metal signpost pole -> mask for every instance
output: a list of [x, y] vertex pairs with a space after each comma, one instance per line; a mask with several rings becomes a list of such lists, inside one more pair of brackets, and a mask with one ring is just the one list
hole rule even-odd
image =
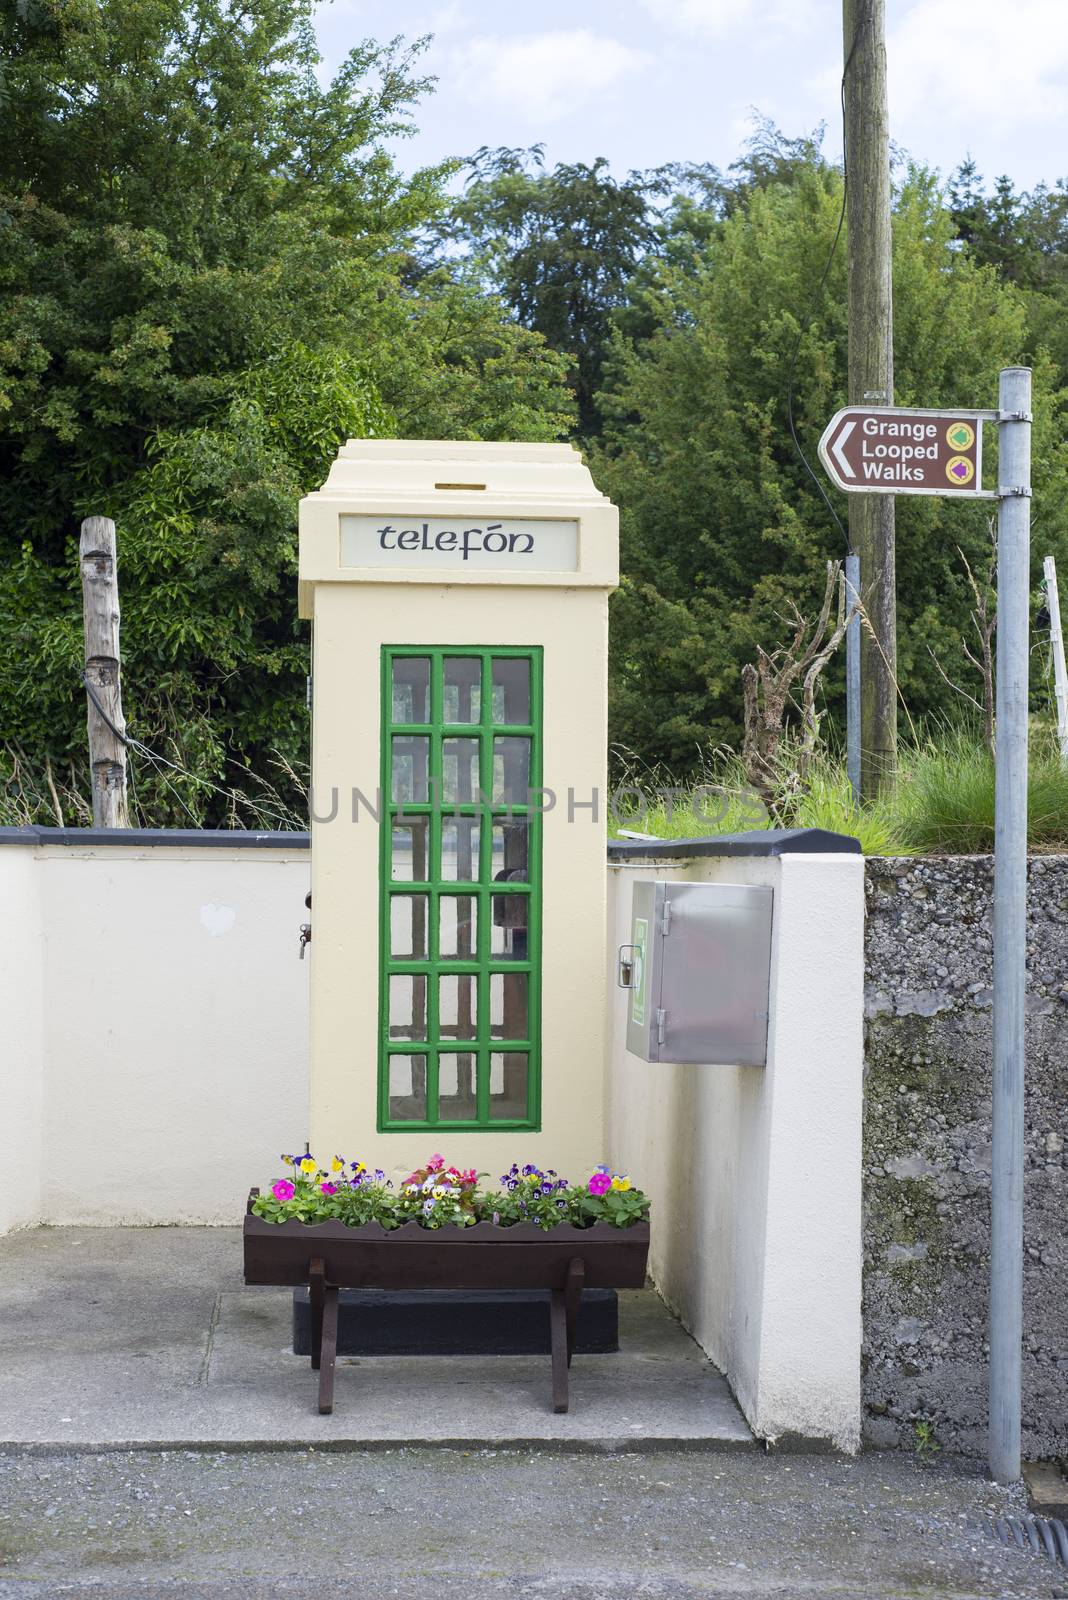
[[1031, 370], [1025, 367], [1002, 370], [999, 385], [999, 489], [997, 579], [996, 793], [995, 808], [993, 1058], [993, 1125], [989, 1331], [990, 1354], [988, 1459], [992, 1478], [1003, 1485], [1017, 1481], [1021, 1472], [1024, 1100], [1024, 1021], [1026, 961], [1028, 714], [1030, 543]]
[[[852, 791], [854, 808], [859, 808], [861, 801], [861, 618], [856, 612], [847, 624], [846, 637], [847, 747], [847, 768]], [[847, 616], [858, 602], [860, 590], [860, 557], [856, 554], [847, 554], [845, 561], [845, 596]]]

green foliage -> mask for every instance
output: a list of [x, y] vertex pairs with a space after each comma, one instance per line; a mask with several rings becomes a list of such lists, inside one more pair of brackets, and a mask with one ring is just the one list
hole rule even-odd
[[[911, 852], [929, 854], [991, 853], [994, 845], [994, 763], [981, 740], [964, 732], [949, 732], [906, 755], [893, 803], [896, 824], [901, 838]], [[1068, 768], [1062, 764], [1052, 731], [1037, 725], [1032, 732], [1028, 778], [1028, 844], [1033, 850], [1068, 848]]]
[[918, 1460], [924, 1464], [930, 1463], [942, 1448], [936, 1437], [933, 1423], [926, 1420], [916, 1420], [913, 1424], [914, 1446], [914, 1452]]
[[522, 325], [543, 334], [549, 345], [570, 359], [579, 434], [586, 439], [599, 433], [602, 421], [598, 397], [614, 322], [624, 316], [633, 331], [642, 322], [634, 297], [649, 262], [686, 249], [682, 241], [706, 235], [715, 218], [751, 177], [749, 170], [730, 184], [712, 166], [676, 163], [615, 179], [605, 158], [544, 169], [542, 146], [529, 149], [482, 149], [467, 163], [469, 175], [462, 196], [432, 234], [433, 241], [463, 250], [468, 270], [477, 282], [500, 293]]
[[[628, 828], [666, 839], [697, 838], [784, 825], [820, 828], [858, 838], [864, 855], [986, 854], [994, 845], [994, 764], [977, 730], [941, 725], [922, 740], [905, 743], [900, 751], [898, 780], [894, 791], [856, 810], [845, 764], [832, 751], [817, 754], [806, 791], [797, 792], [796, 753], [788, 740], [780, 750], [782, 816], [771, 815], [748, 783], [740, 759], [725, 749], [704, 756], [695, 780], [674, 782], [662, 767], [638, 775], [632, 765], [616, 794], [608, 831], [611, 838]], [[1031, 850], [1068, 850], [1068, 775], [1052, 727], [1035, 719], [1029, 757], [1028, 840]]]
[[628, 284], [641, 257], [655, 240], [650, 195], [664, 192], [663, 176], [634, 173], [617, 183], [602, 157], [591, 165], [561, 163], [549, 172], [543, 168], [541, 146], [531, 150], [483, 149], [472, 159], [467, 184], [442, 231], [451, 244], [465, 246], [477, 276], [500, 292], [522, 325], [542, 333], [554, 349], [566, 352], [572, 360], [579, 429], [586, 435], [597, 427], [596, 402], [612, 311], [625, 302]]
[[77, 525], [93, 512], [116, 519], [123, 614], [124, 698], [129, 730], [182, 770], [153, 768], [134, 756], [141, 815], [154, 823], [233, 820], [235, 787], [278, 784], [283, 815], [301, 807], [294, 779], [306, 756], [306, 642], [295, 616], [296, 501], [321, 483], [342, 440], [385, 432], [444, 437], [551, 439], [571, 424], [565, 359], [455, 272], [411, 273], [415, 236], [442, 212], [448, 166], [401, 178], [385, 144], [410, 129], [410, 109], [429, 86], [416, 72], [420, 47], [359, 43], [328, 85], [319, 84], [310, 0], [263, 0], [236, 12], [225, 0], [30, 0], [3, 11], [5, 139], [0, 151], [0, 624], [9, 645], [0, 664], [0, 738], [24, 765], [49, 766], [86, 791]]
[[[811, 613], [827, 558], [842, 554], [842, 539], [790, 442], [786, 413], [788, 374], [797, 348], [794, 416], [811, 459], [824, 423], [845, 399], [845, 249], [837, 250], [823, 298], [809, 321], [804, 319], [827, 259], [841, 208], [841, 174], [814, 158], [795, 166], [790, 181], [758, 186], [717, 225], [686, 266], [664, 266], [657, 284], [643, 288], [643, 315], [656, 318], [647, 339], [616, 338], [601, 403], [606, 419], [603, 440], [590, 453], [599, 484], [620, 504], [623, 578], [612, 612], [611, 722], [613, 739], [681, 773], [695, 769], [702, 747], [740, 742], [740, 669], [761, 643], [768, 648], [781, 637], [786, 600]], [[954, 245], [954, 224], [930, 174], [913, 169], [896, 195], [894, 223], [896, 398], [901, 404], [993, 403], [999, 367], [1019, 358], [1026, 342], [1026, 311], [1019, 292]], [[939, 499], [898, 499], [899, 681], [915, 717], [943, 711], [952, 697], [931, 656], [965, 676], [961, 638], [968, 631], [971, 599], [957, 546], [981, 571], [989, 541], [984, 509]], [[1068, 554], [1062, 396], [1048, 358], [1035, 358], [1035, 477], [1043, 553]], [[841, 712], [841, 663], [828, 683], [831, 712]]]

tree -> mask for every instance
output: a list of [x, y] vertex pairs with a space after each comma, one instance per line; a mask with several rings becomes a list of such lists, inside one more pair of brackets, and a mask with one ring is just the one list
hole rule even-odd
[[[118, 523], [127, 711], [132, 732], [161, 746], [176, 768], [138, 773], [154, 820], [221, 820], [240, 775], [261, 786], [304, 758], [307, 652], [295, 610], [296, 498], [321, 482], [340, 440], [376, 432], [541, 440], [558, 436], [572, 421], [564, 362], [499, 303], [446, 269], [410, 276], [415, 236], [443, 210], [448, 166], [400, 177], [384, 145], [410, 129], [411, 108], [430, 85], [416, 73], [421, 45], [361, 43], [326, 87], [319, 85], [310, 0], [28, 0], [3, 12], [5, 138], [0, 150], [0, 542], [0, 621], [10, 645], [0, 665], [0, 740], [79, 779], [85, 710], [76, 673], [80, 630], [76, 541], [79, 518], [95, 511]], [[300, 798], [287, 778], [286, 805], [296, 811]]]
[[613, 312], [627, 301], [628, 285], [644, 253], [657, 239], [655, 200], [671, 188], [671, 169], [629, 173], [623, 181], [615, 180], [604, 157], [589, 165], [561, 163], [546, 171], [541, 146], [529, 150], [482, 148], [470, 161], [467, 183], [440, 237], [465, 247], [481, 280], [498, 290], [523, 326], [541, 333], [553, 349], [570, 355], [580, 435], [597, 433], [600, 423], [596, 399]]
[[[804, 614], [821, 591], [825, 562], [843, 554], [843, 538], [790, 442], [785, 406], [791, 369], [798, 430], [812, 462], [822, 426], [845, 399], [845, 253], [837, 251], [814, 318], [803, 322], [826, 264], [841, 209], [841, 176], [815, 159], [787, 183], [758, 187], [712, 231], [694, 267], [661, 272], [652, 336], [636, 343], [617, 336], [602, 397], [606, 430], [592, 462], [600, 484], [621, 506], [623, 583], [613, 602], [611, 704], [613, 741], [685, 772], [709, 744], [741, 744], [740, 670], [759, 648], [771, 649], [792, 601]], [[1018, 358], [1027, 340], [1021, 293], [953, 246], [954, 224], [931, 175], [914, 169], [897, 194], [894, 219], [897, 400], [901, 404], [992, 404], [999, 367]], [[980, 561], [987, 542], [983, 507], [909, 497], [898, 502], [899, 684], [914, 719], [944, 711], [953, 699], [932, 663], [929, 645], [943, 661], [958, 661], [972, 601], [956, 549]], [[1064, 480], [1068, 467], [1059, 422], [1061, 406], [1048, 359], [1036, 359], [1035, 475], [1048, 548], [1065, 551]], [[840, 711], [839, 693], [831, 683], [831, 710]]]
[[1019, 288], [1027, 316], [1026, 356], [1042, 350], [1052, 358], [1060, 386], [1068, 384], [1068, 185], [1063, 179], [1051, 187], [1041, 183], [1030, 193], [1016, 193], [1008, 176], [997, 178], [992, 195], [987, 192], [973, 160], [963, 162], [949, 183], [948, 200], [960, 243], [973, 260], [990, 267]]

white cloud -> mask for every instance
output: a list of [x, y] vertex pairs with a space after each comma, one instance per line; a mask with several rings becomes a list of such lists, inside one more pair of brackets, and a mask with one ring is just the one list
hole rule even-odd
[[469, 98], [492, 100], [544, 123], [567, 115], [596, 100], [651, 62], [647, 53], [583, 28], [509, 37], [480, 35], [453, 49], [450, 74], [441, 76], [448, 89], [439, 90], [439, 99], [455, 89]]
[[718, 38], [745, 32], [754, 43], [762, 48], [780, 41], [784, 34], [795, 34], [812, 26], [817, 9], [816, 0], [643, 0], [644, 7], [656, 22], [679, 32], [697, 34], [707, 38]]
[[[1068, 101], [1068, 21], [1064, 0], [1015, 0], [1011, 8], [996, 0], [918, 0], [890, 33], [887, 44], [891, 119], [899, 130], [902, 120], [952, 122], [964, 131], [1008, 130], [1022, 123], [1051, 123], [1063, 119]], [[1064, 160], [1061, 149], [1049, 152], [1056, 166]]]

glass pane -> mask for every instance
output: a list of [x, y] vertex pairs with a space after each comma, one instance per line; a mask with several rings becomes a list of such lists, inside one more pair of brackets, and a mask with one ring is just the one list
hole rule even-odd
[[474, 974], [444, 974], [439, 979], [439, 1037], [444, 1038], [474, 1038], [477, 1033], [477, 980]]
[[479, 740], [470, 738], [443, 739], [442, 751], [443, 769], [443, 804], [455, 804], [470, 803], [476, 799], [479, 783]]
[[493, 1037], [520, 1040], [528, 1037], [527, 973], [493, 973], [490, 977], [490, 1032]]
[[446, 724], [479, 722], [481, 714], [481, 659], [447, 657], [443, 665], [443, 719]]
[[479, 854], [480, 824], [477, 818], [442, 819], [441, 868], [440, 878], [447, 882], [460, 881], [464, 882], [475, 881], [479, 878]]
[[477, 954], [477, 901], [474, 896], [462, 895], [442, 895], [439, 901], [439, 956], [445, 959], [471, 959]]
[[411, 960], [426, 960], [428, 955], [427, 895], [395, 895], [390, 897], [391, 935], [390, 953], [395, 958]]
[[491, 955], [503, 959], [526, 960], [528, 955], [528, 931], [529, 897], [516, 895], [494, 895], [492, 902]]
[[426, 1077], [426, 1055], [393, 1054], [388, 1059], [389, 1119], [394, 1120], [426, 1121], [427, 1116]]
[[394, 1039], [426, 1040], [428, 1036], [427, 1027], [427, 977], [422, 974], [391, 974], [389, 981], [389, 1038]]
[[392, 799], [397, 802], [427, 803], [428, 794], [429, 737], [424, 735], [405, 735], [394, 737], [392, 741]]
[[492, 720], [499, 724], [526, 725], [530, 724], [530, 661], [522, 658], [499, 657], [492, 660]]
[[490, 1060], [490, 1085], [489, 1116], [494, 1120], [526, 1118], [527, 1112], [528, 1055], [522, 1052], [491, 1053]]
[[463, 1054], [444, 1052], [439, 1055], [438, 1083], [439, 1087], [439, 1118], [446, 1121], [467, 1120], [475, 1121], [477, 1117], [477, 1056], [472, 1053]]
[[518, 736], [495, 738], [493, 754], [493, 800], [500, 803], [525, 805], [530, 803], [530, 738]]
[[529, 826], [526, 817], [493, 822], [493, 839], [492, 878], [498, 882], [529, 882], [528, 848]]
[[393, 659], [392, 672], [392, 722], [397, 723], [428, 723], [430, 719], [430, 659], [423, 657], [402, 657]]
[[418, 819], [409, 824], [394, 824], [392, 829], [391, 852], [391, 877], [393, 881], [416, 882], [428, 882], [428, 851], [429, 819]]

